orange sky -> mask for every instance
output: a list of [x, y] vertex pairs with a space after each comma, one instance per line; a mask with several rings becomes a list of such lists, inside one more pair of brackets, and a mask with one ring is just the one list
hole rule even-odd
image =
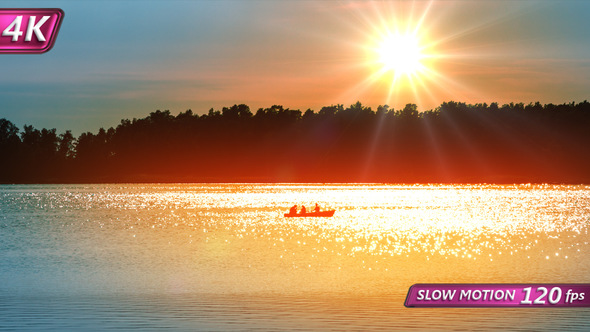
[[[2, 63], [3, 85], [0, 94], [5, 106], [0, 114], [20, 127], [24, 124], [79, 132], [117, 125], [121, 118], [143, 117], [157, 109], [170, 109], [174, 114], [189, 109], [201, 113], [239, 103], [246, 103], [253, 109], [279, 104], [292, 109], [314, 109], [333, 104], [350, 105], [358, 100], [371, 107], [387, 104], [398, 109], [409, 103], [417, 103], [420, 110], [428, 110], [450, 100], [472, 103], [487, 102], [562, 103], [587, 99], [590, 82], [590, 25], [586, 16], [590, 3], [572, 1], [556, 3], [549, 1], [344, 1], [158, 1], [142, 4], [132, 1], [85, 2], [57, 1], [54, 6], [63, 9], [66, 16], [54, 48], [44, 55], [6, 55]], [[412, 85], [404, 77], [392, 85], [391, 72], [379, 76], [379, 56], [374, 50], [383, 35], [396, 30], [416, 33], [429, 59], [423, 59], [424, 72], [414, 76]], [[44, 6], [42, 2], [14, 2], [17, 7]]]

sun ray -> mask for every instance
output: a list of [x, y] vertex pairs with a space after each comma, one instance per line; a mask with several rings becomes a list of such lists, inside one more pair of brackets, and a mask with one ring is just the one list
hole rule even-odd
[[[341, 40], [348, 52], [343, 53], [342, 63], [333, 67], [333, 71], [340, 79], [349, 81], [345, 88], [335, 92], [327, 100], [338, 100], [344, 103], [367, 100], [373, 105], [388, 105], [393, 109], [398, 109], [409, 103], [416, 103], [420, 110], [427, 110], [450, 100], [482, 101], [490, 99], [481, 89], [481, 85], [466, 83], [474, 81], [465, 78], [481, 68], [475, 67], [470, 71], [468, 66], [481, 66], [491, 57], [505, 56], [495, 47], [478, 43], [474, 36], [484, 30], [519, 15], [520, 10], [511, 11], [503, 15], [488, 15], [481, 21], [466, 20], [467, 24], [458, 29], [450, 29], [449, 20], [455, 19], [449, 8], [435, 1], [374, 2], [351, 1], [340, 7], [342, 11], [330, 13], [348, 29], [350, 38]], [[469, 39], [469, 44], [460, 42]]]

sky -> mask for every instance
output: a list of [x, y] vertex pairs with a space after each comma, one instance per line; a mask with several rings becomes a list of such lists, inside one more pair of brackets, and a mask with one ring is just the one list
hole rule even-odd
[[[199, 114], [235, 104], [248, 104], [253, 111], [276, 104], [303, 111], [338, 104], [350, 105], [358, 101], [373, 108], [385, 104], [400, 110], [406, 103], [416, 103], [421, 111], [435, 108], [443, 102], [452, 100], [470, 103], [513, 102], [569, 103], [590, 99], [590, 2], [584, 1], [322, 1], [270, 0], [198, 1], [1, 1], [2, 8], [61, 8], [66, 14], [53, 49], [41, 55], [0, 54], [0, 116], [21, 127], [27, 123], [37, 128], [56, 128], [59, 133], [70, 129], [75, 134], [119, 125], [121, 119], [141, 118], [156, 110], [170, 110], [174, 115], [190, 109]], [[397, 44], [383, 52], [387, 40], [399, 35], [410, 36], [418, 45], [418, 64], [408, 73], [386, 62], [394, 54], [411, 54], [397, 51], [403, 46]]]

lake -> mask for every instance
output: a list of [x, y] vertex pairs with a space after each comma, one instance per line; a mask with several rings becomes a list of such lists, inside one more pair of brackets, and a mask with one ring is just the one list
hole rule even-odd
[[[524, 330], [589, 330], [590, 308], [510, 308], [405, 308], [403, 304], [409, 287], [415, 283], [590, 283], [590, 234], [590, 186], [562, 185], [470, 185], [166, 184], [112, 184], [104, 185], [0, 185], [0, 330], [206, 330], [210, 331], [247, 330], [474, 330], [501, 329]], [[287, 218], [283, 216], [294, 203], [311, 209], [316, 202], [324, 209], [336, 209], [332, 218]]]

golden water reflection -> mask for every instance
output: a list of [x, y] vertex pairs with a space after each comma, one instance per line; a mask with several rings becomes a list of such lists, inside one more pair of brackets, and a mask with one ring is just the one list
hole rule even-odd
[[[354, 256], [360, 254], [379, 256], [396, 256], [420, 253], [435, 256], [493, 260], [497, 256], [531, 253], [535, 258], [542, 252], [546, 257], [566, 259], [582, 245], [587, 233], [589, 210], [588, 191], [583, 188], [565, 191], [559, 186], [518, 187], [478, 186], [287, 186], [258, 186], [244, 185], [229, 191], [225, 185], [206, 192], [176, 191], [143, 195], [140, 202], [129, 202], [127, 195], [116, 209], [152, 209], [158, 212], [157, 216], [150, 216], [143, 222], [138, 217], [135, 227], [156, 229], [183, 228], [183, 238], [205, 235], [205, 243], [223, 237], [223, 242], [263, 240], [275, 247], [280, 246], [292, 254], [301, 251], [294, 247], [308, 247], [320, 253], [325, 252], [336, 255]], [[311, 205], [316, 202], [323, 207], [338, 210], [333, 218], [283, 218], [282, 214], [294, 203]]]
[[[43, 226], [58, 237], [64, 250], [78, 250], [77, 264], [98, 265], [97, 269], [84, 266], [80, 269], [97, 284], [129, 291], [236, 293], [249, 292], [299, 293], [303, 292], [392, 293], [402, 296], [411, 284], [421, 282], [589, 282], [590, 268], [585, 259], [588, 253], [590, 210], [590, 186], [534, 185], [289, 185], [224, 184], [180, 185], [130, 185], [72, 186], [12, 196], [20, 209], [52, 211], [58, 214], [54, 222]], [[283, 214], [294, 204], [312, 206], [317, 202], [323, 208], [337, 210], [333, 218], [284, 218]]]

